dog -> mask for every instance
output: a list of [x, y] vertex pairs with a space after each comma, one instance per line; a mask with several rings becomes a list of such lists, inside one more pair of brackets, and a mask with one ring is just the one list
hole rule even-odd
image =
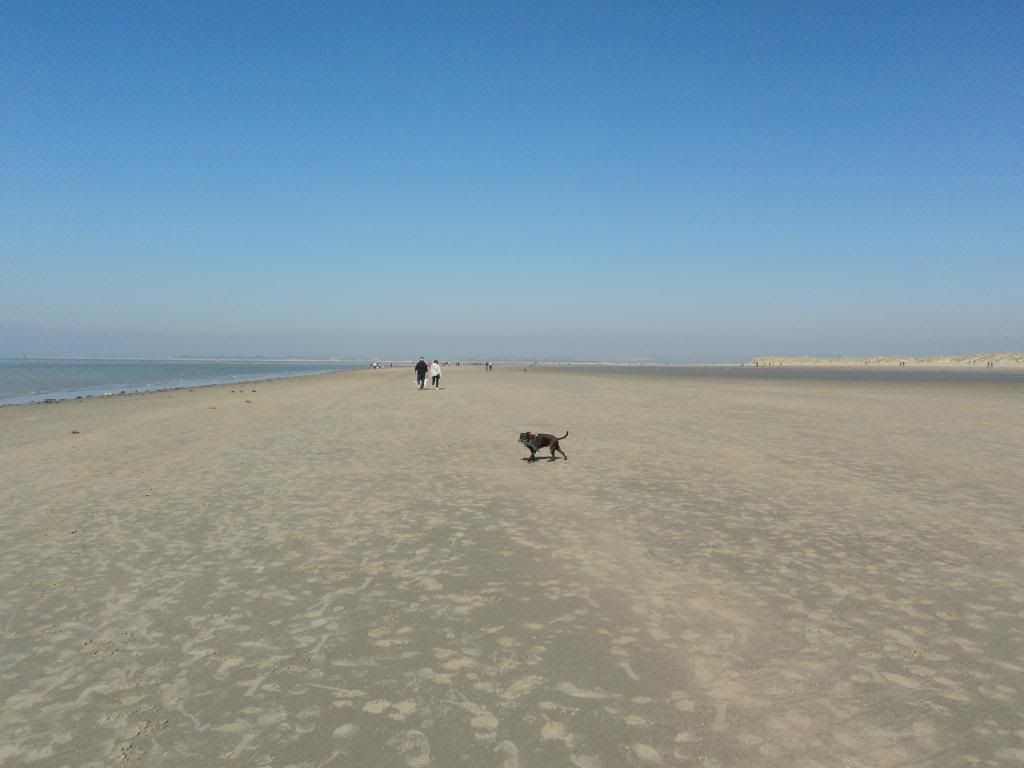
[[520, 433], [519, 437], [519, 441], [530, 450], [529, 462], [536, 461], [536, 452], [541, 449], [546, 447], [550, 448], [551, 454], [550, 461], [556, 460], [556, 451], [562, 455], [563, 459], [567, 460], [567, 456], [561, 448], [559, 441], [566, 438], [570, 432], [567, 431], [564, 436], [558, 437], [551, 434], [543, 433], [536, 434], [529, 432]]

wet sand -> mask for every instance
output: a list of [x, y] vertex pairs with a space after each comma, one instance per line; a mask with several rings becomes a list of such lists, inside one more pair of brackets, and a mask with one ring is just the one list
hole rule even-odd
[[[377, 766], [505, 768], [656, 766], [906, 766], [1020, 765], [1024, 757], [1024, 391], [1018, 378], [993, 383], [645, 375], [587, 370], [448, 367], [439, 392], [414, 390], [412, 371], [367, 371], [284, 381], [0, 409], [0, 766]], [[527, 463], [515, 437], [525, 430], [563, 432], [569, 461]]]

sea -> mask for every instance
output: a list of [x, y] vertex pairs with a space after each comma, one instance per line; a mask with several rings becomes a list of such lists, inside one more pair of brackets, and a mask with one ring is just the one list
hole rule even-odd
[[145, 359], [0, 359], [0, 405], [6, 405], [193, 387], [239, 382], [248, 382], [368, 368], [370, 361], [308, 361]]

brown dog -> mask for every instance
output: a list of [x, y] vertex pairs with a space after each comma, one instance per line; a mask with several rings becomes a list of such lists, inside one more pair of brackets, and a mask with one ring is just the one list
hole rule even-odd
[[556, 460], [556, 451], [561, 454], [566, 461], [568, 457], [560, 447], [559, 441], [566, 438], [570, 432], [567, 431], [564, 436], [558, 437], [551, 434], [525, 432], [519, 434], [519, 442], [526, 446], [530, 450], [530, 454], [529, 462], [536, 461], [536, 451], [549, 446], [551, 453], [550, 461]]

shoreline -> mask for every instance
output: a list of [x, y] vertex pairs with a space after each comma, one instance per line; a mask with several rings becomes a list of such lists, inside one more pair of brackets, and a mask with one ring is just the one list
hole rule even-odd
[[80, 402], [184, 391], [234, 385], [243, 385], [301, 379], [325, 375], [349, 373], [365, 370], [361, 367], [357, 368], [298, 373], [292, 372], [276, 375], [254, 374], [254, 378], [240, 378], [230, 381], [219, 381], [197, 380], [198, 383], [146, 386], [107, 392], [105, 387], [78, 390], [62, 393], [52, 392], [6, 398], [0, 398], [0, 408], [53, 405], [70, 402]]
[[[670, 363], [618, 361], [492, 360], [495, 369], [556, 370], [707, 371], [777, 372], [784, 369], [791, 372], [816, 371], [880, 372], [901, 370], [923, 372], [975, 373], [987, 376], [1001, 372], [1005, 374], [1024, 371], [1024, 353], [988, 353], [981, 355], [937, 356], [920, 358], [891, 356], [825, 358], [805, 356], [757, 356], [748, 361], [708, 363]], [[239, 385], [369, 369], [371, 363], [376, 362], [385, 370], [411, 365], [412, 361], [371, 358], [359, 361], [300, 358], [251, 359], [235, 358], [0, 358], [2, 362], [24, 363], [116, 363], [121, 362], [199, 364], [224, 363], [247, 363], [255, 365], [330, 365], [351, 367], [315, 371], [259, 372], [231, 377], [225, 375], [165, 384], [126, 386], [118, 384], [0, 397], [0, 408], [31, 405], [50, 405], [62, 402], [110, 398], [235, 384]], [[454, 370], [470, 370], [484, 366], [484, 360], [460, 360], [447, 363], [444, 368]]]
[[[730, 374], [761, 378], [749, 380], [766, 382], [788, 378], [800, 379], [800, 372], [819, 373], [831, 372], [840, 378], [828, 377], [828, 380], [867, 383], [977, 383], [1013, 381], [1018, 376], [1024, 378], [1024, 365], [1006, 365], [989, 368], [936, 362], [912, 365], [869, 365], [846, 362], [827, 363], [823, 362], [779, 363], [755, 365], [751, 363], [698, 363], [676, 364], [595, 363], [587, 362], [555, 363], [524, 363], [503, 361], [493, 363], [495, 370], [551, 372], [558, 371], [590, 374], [604, 371], [609, 373], [666, 374], [706, 373], [711, 376]], [[351, 373], [374, 369], [362, 367], [301, 373], [290, 372], [278, 375], [254, 374], [255, 378], [242, 378], [225, 381], [201, 381], [197, 383], [104, 391], [100, 388], [0, 399], [0, 409], [125, 398], [163, 393], [306, 379], [329, 375]], [[463, 361], [461, 367], [453, 364], [443, 367], [447, 371], [476, 371], [484, 364]], [[389, 369], [386, 362], [376, 373], [406, 369], [398, 366]], [[951, 374], [950, 380], [918, 377]], [[895, 374], [901, 378], [880, 378]], [[809, 376], [806, 381], [816, 381], [815, 377]]]

